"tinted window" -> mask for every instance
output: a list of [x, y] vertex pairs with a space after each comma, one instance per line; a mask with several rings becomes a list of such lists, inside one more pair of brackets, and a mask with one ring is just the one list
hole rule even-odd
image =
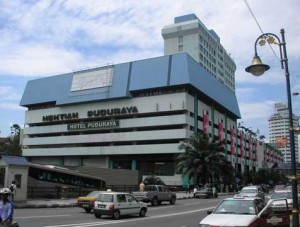
[[117, 202], [118, 202], [122, 203], [127, 202], [125, 194], [118, 194], [117, 197]]

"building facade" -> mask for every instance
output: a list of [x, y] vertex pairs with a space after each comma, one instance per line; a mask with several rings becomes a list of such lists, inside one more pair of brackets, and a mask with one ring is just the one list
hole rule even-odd
[[178, 149], [180, 143], [191, 136], [196, 132], [201, 131], [208, 134], [211, 139], [220, 140], [225, 140], [225, 155], [238, 171], [252, 170], [257, 171], [262, 165], [264, 145], [259, 143], [258, 139], [237, 129], [236, 123], [240, 116], [240, 112], [235, 94], [218, 82], [216, 78], [210, 76], [206, 70], [186, 53], [171, 55], [102, 67], [28, 81], [20, 105], [27, 108], [25, 115], [25, 127], [22, 134], [22, 152], [32, 163], [49, 164], [63, 166], [81, 166], [138, 170], [143, 177], [154, 175], [161, 177], [167, 185], [181, 185], [183, 181], [182, 175], [176, 173], [176, 157], [182, 151]]
[[190, 14], [174, 18], [174, 24], [166, 26], [162, 29], [162, 35], [164, 39], [164, 55], [174, 54], [180, 52], [186, 52], [193, 58], [213, 76], [215, 77], [231, 91], [235, 92], [235, 74], [236, 66], [230, 55], [221, 44], [219, 36], [212, 30], [207, 29], [203, 23], [194, 14]]
[[[289, 129], [290, 129], [289, 118], [289, 112], [288, 107], [286, 103], [275, 103], [274, 106], [275, 113], [270, 116], [268, 120], [269, 122], [269, 142], [275, 146], [278, 146], [278, 150], [280, 150], [282, 154], [284, 159], [283, 162], [287, 163], [291, 162], [291, 155]], [[298, 151], [298, 136], [296, 133], [294, 137], [295, 148], [296, 162], [299, 162]], [[297, 127], [298, 125], [298, 118], [297, 116], [293, 114], [293, 127]]]

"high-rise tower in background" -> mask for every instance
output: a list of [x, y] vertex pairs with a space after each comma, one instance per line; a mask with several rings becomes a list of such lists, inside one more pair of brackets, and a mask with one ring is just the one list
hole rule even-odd
[[167, 55], [174, 54], [180, 52], [186, 52], [206, 69], [210, 74], [218, 79], [218, 80], [232, 91], [235, 92], [235, 74], [236, 66], [233, 60], [221, 44], [219, 36], [212, 30], [208, 30], [203, 23], [199, 20], [195, 14], [190, 14], [174, 18], [174, 24], [165, 26], [162, 30], [162, 35], [164, 39], [164, 54]]
[[[290, 140], [289, 133], [289, 127], [290, 129], [289, 120], [289, 113], [287, 104], [283, 103], [275, 103], [274, 106], [275, 112], [269, 119], [269, 142], [272, 144], [277, 144], [278, 148], [282, 153], [284, 158], [284, 162], [291, 162], [291, 152], [289, 140]], [[296, 134], [294, 139], [295, 143], [295, 156], [296, 162], [299, 162], [298, 155], [298, 139]], [[297, 116], [293, 114], [293, 125], [294, 127], [298, 126], [298, 120]]]

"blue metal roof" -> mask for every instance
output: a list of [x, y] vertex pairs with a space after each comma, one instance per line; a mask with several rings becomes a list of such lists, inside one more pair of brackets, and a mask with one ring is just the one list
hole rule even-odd
[[4, 162], [8, 165], [13, 165], [24, 166], [28, 166], [29, 164], [29, 163], [26, 159], [25, 157], [18, 156], [14, 156], [2, 155], [1, 157]]
[[[240, 119], [240, 112], [235, 94], [223, 85], [214, 77], [210, 75], [205, 69], [186, 53], [180, 53], [178, 54], [164, 56], [148, 59], [114, 65], [113, 77], [111, 86], [77, 91], [71, 91], [71, 87], [74, 73], [71, 73], [55, 76], [28, 81], [22, 98], [20, 104], [22, 106], [28, 106], [42, 103], [55, 102], [57, 106], [62, 105], [69, 105], [73, 104], [125, 98], [131, 98], [130, 92], [148, 89], [161, 88], [184, 85], [190, 85], [213, 100]], [[98, 67], [100, 68], [91, 69], [88, 71], [98, 70], [105, 67]]]

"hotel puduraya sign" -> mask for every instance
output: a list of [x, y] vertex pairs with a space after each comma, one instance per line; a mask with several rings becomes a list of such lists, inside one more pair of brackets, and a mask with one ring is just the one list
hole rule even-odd
[[119, 120], [105, 120], [103, 121], [91, 122], [79, 123], [75, 123], [69, 124], [68, 123], [67, 128], [69, 131], [76, 130], [82, 130], [91, 129], [108, 128], [112, 128], [119, 127]]

